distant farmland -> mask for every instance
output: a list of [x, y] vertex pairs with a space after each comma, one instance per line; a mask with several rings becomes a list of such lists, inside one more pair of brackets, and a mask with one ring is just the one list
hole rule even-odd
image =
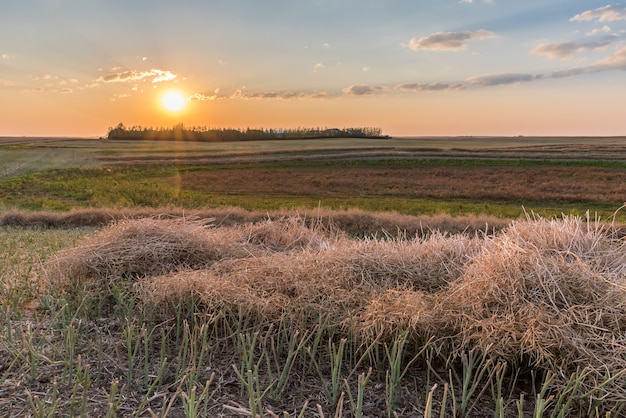
[[149, 207], [168, 206], [196, 208], [211, 206], [238, 206], [250, 209], [271, 209], [324, 206], [335, 209], [358, 208], [377, 211], [395, 211], [408, 214], [430, 213], [481, 214], [517, 218], [525, 208], [547, 214], [599, 212], [607, 217], [626, 200], [626, 144], [623, 138], [394, 138], [384, 139], [350, 138], [242, 141], [209, 143], [205, 142], [5, 138], [0, 146], [0, 207], [42, 210], [66, 210], [79, 207]]

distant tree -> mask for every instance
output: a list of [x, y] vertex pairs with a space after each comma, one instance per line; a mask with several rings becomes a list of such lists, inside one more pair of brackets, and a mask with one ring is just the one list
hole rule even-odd
[[177, 124], [170, 128], [157, 128], [135, 125], [129, 128], [120, 122], [115, 128], [109, 128], [107, 139], [124, 139], [181, 140], [208, 141], [231, 141], [277, 139], [335, 138], [384, 138], [381, 128], [370, 127], [350, 128], [343, 129], [320, 127], [311, 128], [273, 129], [254, 129], [248, 128], [244, 131], [230, 128], [210, 129], [205, 126], [195, 126], [187, 127], [182, 123]]

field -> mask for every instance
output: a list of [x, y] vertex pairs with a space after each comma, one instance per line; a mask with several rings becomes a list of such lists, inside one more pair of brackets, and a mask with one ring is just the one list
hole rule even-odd
[[196, 416], [343, 417], [483, 416], [506, 417], [626, 416], [626, 244], [623, 238], [626, 162], [625, 138], [418, 138], [201, 143], [135, 142], [97, 140], [4, 138], [0, 146], [0, 416], [192, 417]]
[[354, 208], [377, 212], [394, 211], [410, 215], [446, 213], [455, 215], [478, 214], [511, 219], [523, 216], [524, 210], [552, 216], [564, 213], [584, 216], [587, 210], [608, 217], [624, 202], [626, 151], [623, 138], [426, 138], [272, 141], [249, 141], [222, 143], [184, 143], [157, 141], [65, 140], [30, 141], [18, 138], [4, 141], [0, 154], [0, 209], [55, 210], [106, 207], [181, 207], [190, 209], [231, 206], [267, 210], [326, 207], [340, 210]]

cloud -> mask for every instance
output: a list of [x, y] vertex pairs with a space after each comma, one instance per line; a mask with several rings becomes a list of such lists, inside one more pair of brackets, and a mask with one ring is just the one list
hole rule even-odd
[[147, 78], [151, 78], [151, 83], [157, 83], [172, 80], [178, 77], [173, 73], [166, 70], [154, 69], [147, 71], [140, 71], [130, 70], [107, 74], [98, 78], [97, 81], [110, 83], [111, 82], [130, 82], [141, 81]]
[[493, 38], [497, 35], [493, 33], [482, 29], [476, 31], [456, 32], [438, 32], [418, 39], [414, 38], [410, 40], [408, 44], [404, 44], [402, 45], [414, 51], [423, 50], [457, 51], [468, 49], [464, 41], [475, 40], [481, 40]]
[[606, 47], [612, 43], [619, 36], [610, 36], [596, 41], [580, 43], [570, 41], [555, 43], [544, 43], [539, 45], [532, 50], [531, 53], [537, 55], [543, 55], [551, 59], [556, 59], [567, 60], [573, 58], [575, 54], [588, 49], [598, 49]]
[[155, 76], [152, 80], [152, 83], [157, 83], [172, 80], [176, 78], [177, 76], [171, 72], [169, 71], [164, 71], [156, 69], [152, 69], [151, 72], [155, 74]]
[[58, 76], [50, 74], [44, 74], [41, 76], [35, 76], [31, 78], [36, 81], [43, 80], [47, 81], [51, 80], [55, 80], [58, 79]]
[[317, 99], [329, 97], [328, 92], [317, 92], [311, 93], [287, 91], [275, 91], [257, 92], [249, 93], [242, 90], [238, 90], [229, 97], [231, 99], [275, 99], [279, 100], [302, 99]]
[[444, 83], [405, 83], [394, 86], [396, 90], [416, 92], [455, 91], [463, 90], [465, 87], [461, 84], [456, 84], [452, 85]]
[[595, 68], [601, 71], [610, 70], [626, 70], [626, 46], [623, 46], [610, 56], [604, 59], [597, 62], [596, 64], [592, 65], [592, 68]]
[[218, 96], [214, 94], [196, 93], [188, 97], [189, 102], [190, 101], [208, 101], [217, 100]]
[[225, 98], [228, 96], [220, 95], [220, 89], [218, 88], [211, 92], [196, 93], [188, 97], [187, 101], [211, 101]]
[[3, 79], [0, 79], [0, 87], [10, 87], [15, 85], [12, 81]]
[[8, 54], [2, 53], [4, 54], [0, 54], [0, 59], [7, 60], [12, 59], [15, 57]]
[[343, 93], [354, 96], [362, 96], [374, 94], [376, 92], [377, 88], [367, 85], [352, 85], [343, 89]]
[[68, 79], [62, 80], [58, 83], [61, 87], [62, 86], [69, 84], [74, 84], [78, 83], [78, 79], [72, 78], [73, 79]]
[[320, 63], [315, 64], [313, 67], [313, 72], [317, 72], [324, 69], [325, 68], [324, 64], [320, 62]]
[[604, 25], [602, 28], [598, 28], [594, 29], [591, 31], [586, 33], [586, 35], [591, 36], [601, 33], [607, 33], [611, 31], [611, 29], [608, 25]]
[[609, 71], [626, 71], [626, 46], [623, 46], [614, 53], [606, 58], [586, 67], [580, 67], [564, 70], [556, 71], [551, 74], [551, 78], [563, 78]]
[[126, 98], [131, 97], [131, 95], [126, 93], [123, 93], [119, 94], [114, 94], [112, 98], [109, 100], [114, 101], [115, 101], [119, 99], [123, 99]]
[[[471, 4], [473, 3], [473, 0], [460, 0], [460, 3], [464, 3]], [[483, 3], [488, 4], [493, 4], [496, 2], [493, 0], [483, 0]]]
[[605, 22], [609, 21], [626, 20], [626, 8], [620, 5], [608, 5], [594, 10], [589, 10], [582, 13], [576, 15], [571, 18], [570, 17], [570, 21], [594, 21]]
[[516, 84], [522, 82], [528, 82], [533, 80], [537, 78], [543, 78], [543, 76], [535, 76], [531, 74], [511, 73], [503, 73], [499, 74], [492, 74], [480, 76], [476, 76], [468, 78], [464, 81], [474, 85], [487, 86], [491, 86], [511, 84]]

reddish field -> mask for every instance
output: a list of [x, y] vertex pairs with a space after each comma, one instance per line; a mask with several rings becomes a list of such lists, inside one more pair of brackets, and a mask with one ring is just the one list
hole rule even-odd
[[343, 167], [334, 165], [325, 167], [255, 168], [239, 168], [234, 170], [197, 171], [181, 174], [182, 188], [222, 194], [245, 195], [373, 196], [393, 196], [441, 198], [461, 198], [512, 201], [520, 200], [531, 201], [591, 201], [621, 205], [626, 199], [626, 170], [596, 167], [503, 166], [487, 167], [446, 166], [432, 167], [407, 166], [385, 167]]

